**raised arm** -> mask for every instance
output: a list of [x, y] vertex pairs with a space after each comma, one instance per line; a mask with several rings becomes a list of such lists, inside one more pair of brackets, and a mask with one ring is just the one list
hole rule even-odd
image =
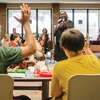
[[90, 38], [88, 34], [86, 34], [87, 39], [84, 46], [84, 50], [87, 55], [90, 55], [94, 53], [90, 50], [89, 46], [90, 44]]
[[30, 6], [29, 8], [27, 4], [22, 4], [22, 6], [20, 6], [21, 11], [22, 15], [22, 17], [20, 19], [14, 16], [14, 18], [22, 24], [25, 30], [26, 36], [26, 45], [23, 47], [21, 47], [22, 51], [22, 57], [24, 58], [31, 55], [36, 53], [36, 47], [35, 42], [35, 38], [32, 33], [30, 27], [30, 21], [29, 23], [30, 20], [31, 10]]

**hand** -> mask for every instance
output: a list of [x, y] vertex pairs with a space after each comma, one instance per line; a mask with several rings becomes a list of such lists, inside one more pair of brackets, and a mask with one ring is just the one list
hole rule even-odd
[[90, 38], [88, 32], [86, 35], [86, 41], [84, 45], [84, 49], [87, 48], [89, 48], [90, 42]]
[[14, 16], [14, 18], [18, 21], [23, 25], [26, 23], [29, 23], [30, 19], [31, 10], [30, 6], [29, 8], [27, 4], [22, 4], [22, 6], [20, 6], [20, 7], [22, 13], [22, 17], [20, 18], [18, 18]]
[[56, 34], [57, 28], [54, 28], [53, 33]]
[[88, 32], [86, 35], [87, 39], [84, 45], [84, 48], [85, 54], [90, 55], [94, 53], [90, 50], [89, 46], [90, 44], [90, 38]]
[[61, 23], [64, 27], [68, 28], [68, 26], [66, 22], [64, 21], [61, 22]]

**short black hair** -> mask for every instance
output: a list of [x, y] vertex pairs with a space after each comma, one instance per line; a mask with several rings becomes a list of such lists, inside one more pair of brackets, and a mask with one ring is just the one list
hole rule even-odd
[[84, 36], [80, 31], [72, 28], [70, 29], [69, 29], [63, 32], [60, 39], [60, 43], [61, 47], [63, 47], [69, 51], [72, 51], [78, 53], [78, 51], [83, 49], [85, 41]]

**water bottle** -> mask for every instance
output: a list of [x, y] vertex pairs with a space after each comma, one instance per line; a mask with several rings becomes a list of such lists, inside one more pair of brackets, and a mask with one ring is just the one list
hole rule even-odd
[[51, 58], [51, 52], [50, 51], [46, 51], [48, 52], [44, 55], [45, 57], [45, 64], [47, 68], [47, 71], [49, 71], [49, 66], [48, 66], [50, 62]]
[[45, 65], [47, 66], [47, 70], [48, 72], [52, 72], [55, 64], [56, 62], [54, 59], [53, 54], [52, 56], [52, 51], [48, 51], [45, 55]]

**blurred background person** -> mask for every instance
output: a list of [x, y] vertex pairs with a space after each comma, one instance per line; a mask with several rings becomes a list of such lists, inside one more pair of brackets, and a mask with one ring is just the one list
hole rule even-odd
[[42, 30], [42, 34], [45, 34], [46, 37], [48, 34], [47, 35], [48, 31], [46, 28], [43, 28]]
[[72, 21], [68, 19], [68, 17], [65, 11], [61, 11], [59, 14], [59, 18], [57, 23], [58, 24], [54, 26], [54, 35], [56, 39], [55, 46], [54, 54], [54, 58], [56, 61], [60, 61], [66, 59], [67, 59], [67, 57], [64, 52], [62, 48], [60, 47], [60, 43], [59, 43], [61, 35], [64, 31], [70, 28], [73, 28], [74, 26]]
[[7, 34], [5, 34], [5, 37], [1, 40], [2, 46], [9, 46], [9, 42], [10, 40], [9, 39], [9, 35]]
[[39, 42], [42, 47], [43, 47], [45, 55], [47, 52], [47, 50], [48, 52], [50, 47], [48, 46], [50, 46], [49, 43], [50, 40], [48, 34], [47, 35], [48, 30], [45, 28], [43, 28], [41, 38], [40, 36], [40, 41]]
[[16, 28], [13, 28], [12, 32], [13, 30], [13, 32], [10, 36], [10, 41], [13, 41], [14, 40], [13, 35], [16, 34]]
[[44, 27], [42, 31], [45, 36], [44, 47], [44, 52], [46, 55], [47, 51], [51, 51], [49, 49], [49, 42], [50, 40], [49, 39], [48, 30], [45, 28]]
[[44, 46], [45, 36], [46, 35], [42, 34], [39, 39], [39, 42], [42, 48], [44, 48]]
[[33, 33], [33, 37], [35, 37], [35, 42], [37, 49], [36, 53], [30, 56], [29, 55], [29, 60], [34, 60], [36, 57], [36, 59], [40, 59], [41, 60], [44, 55], [42, 49], [41, 45], [40, 44], [37, 39], [37, 38]]
[[37, 39], [38, 41], [39, 35], [40, 34], [35, 32], [33, 33]]
[[12, 47], [10, 46], [14, 47], [18, 47], [23, 46], [22, 42], [21, 41], [20, 35], [17, 33], [15, 34], [13, 34], [13, 38], [14, 40], [9, 42], [9, 46]]

